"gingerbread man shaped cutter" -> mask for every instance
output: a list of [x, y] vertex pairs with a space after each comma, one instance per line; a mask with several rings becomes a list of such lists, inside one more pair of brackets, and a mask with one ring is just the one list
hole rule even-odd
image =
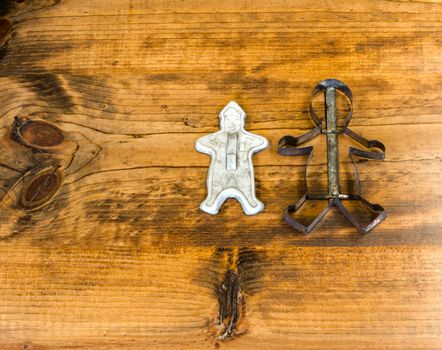
[[220, 130], [216, 132], [197, 139], [195, 147], [197, 151], [210, 155], [211, 159], [207, 177], [207, 198], [200, 204], [200, 209], [210, 214], [217, 214], [220, 208], [227, 198], [234, 198], [238, 200], [245, 214], [252, 215], [259, 213], [264, 207], [263, 203], [256, 198], [254, 174], [252, 159], [253, 154], [268, 147], [268, 141], [264, 137], [245, 131], [245, 122], [246, 112], [235, 102], [231, 100], [222, 110], [219, 115], [220, 121]]
[[[295, 203], [287, 207], [284, 212], [284, 218], [288, 224], [297, 230], [305, 234], [310, 233], [332, 207], [336, 207], [361, 234], [366, 234], [386, 218], [386, 213], [381, 205], [371, 203], [362, 197], [359, 176], [354, 157], [380, 160], [385, 158], [385, 145], [376, 140], [368, 140], [349, 129], [348, 125], [352, 117], [353, 109], [353, 101], [352, 92], [346, 84], [336, 79], [329, 79], [319, 82], [312, 92], [309, 107], [309, 114], [316, 127], [300, 137], [284, 136], [279, 140], [278, 153], [285, 156], [308, 156], [305, 172], [305, 194]], [[325, 134], [327, 141], [327, 157], [328, 191], [327, 195], [311, 195], [308, 190], [307, 177], [307, 168], [312, 158], [313, 152], [313, 147], [297, 147], [321, 134]], [[349, 147], [349, 155], [355, 171], [355, 194], [341, 194], [339, 187], [338, 136], [344, 134], [368, 150], [364, 150], [353, 147]], [[307, 226], [294, 219], [293, 214], [302, 207], [307, 200], [328, 200], [328, 204], [314, 220]], [[370, 211], [377, 215], [367, 226], [361, 225], [342, 203], [346, 200], [358, 200]], [[336, 99], [336, 90], [342, 92], [348, 100], [351, 109], [344, 119], [344, 124], [342, 128], [338, 128], [337, 122]], [[314, 110], [312, 100], [320, 91], [325, 93], [326, 127], [323, 126], [322, 121]], [[378, 150], [373, 152], [373, 148]]]

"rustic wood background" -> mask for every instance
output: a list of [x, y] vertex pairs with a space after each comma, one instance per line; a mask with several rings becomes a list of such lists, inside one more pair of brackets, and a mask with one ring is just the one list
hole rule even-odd
[[[442, 4], [438, 1], [296, 1], [106, 0], [1, 0], [0, 5], [0, 191], [0, 349], [94, 349], [442, 349], [442, 115], [441, 111], [442, 59]], [[390, 217], [370, 234], [362, 237], [334, 210], [309, 237], [295, 233], [281, 218], [282, 209], [303, 194], [303, 158], [278, 157], [276, 150], [277, 139], [286, 134], [299, 135], [312, 127], [306, 110], [310, 91], [319, 80], [333, 77], [348, 83], [355, 96], [355, 116], [350, 126], [365, 137], [382, 140], [388, 149], [386, 161], [359, 162], [365, 198], [384, 205]], [[218, 111], [230, 100], [236, 100], [248, 112], [247, 129], [268, 138], [272, 146], [254, 157], [258, 197], [267, 205], [264, 213], [246, 218], [237, 202], [229, 200], [217, 217], [197, 210], [205, 195], [205, 180], [209, 158], [193, 150], [196, 138], [218, 129]], [[321, 143], [317, 141], [317, 161], [311, 168], [312, 187], [320, 189], [325, 180]], [[343, 184], [350, 184], [352, 176], [343, 140]], [[312, 217], [319, 208], [308, 208], [304, 218]], [[361, 219], [367, 214], [354, 207]]]

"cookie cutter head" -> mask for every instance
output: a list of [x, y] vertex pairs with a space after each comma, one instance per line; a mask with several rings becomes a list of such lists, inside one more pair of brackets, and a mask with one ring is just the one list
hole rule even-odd
[[211, 160], [208, 171], [206, 184], [207, 188], [207, 198], [200, 204], [200, 209], [210, 214], [217, 214], [223, 203], [229, 198], [234, 198], [238, 200], [245, 214], [254, 215], [264, 210], [264, 204], [257, 199], [255, 192], [255, 183], [252, 159], [253, 154], [268, 147], [268, 141], [264, 137], [253, 134], [245, 130], [245, 123], [246, 113], [236, 102], [231, 101], [219, 112], [220, 124], [220, 130], [216, 132], [202, 137], [197, 140], [195, 146], [196, 150], [211, 156]]

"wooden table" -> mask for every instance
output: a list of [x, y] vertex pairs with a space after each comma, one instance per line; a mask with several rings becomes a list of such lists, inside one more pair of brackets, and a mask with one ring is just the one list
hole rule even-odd
[[[437, 1], [322, 1], [76, 0], [3, 0], [0, 5], [1, 214], [0, 219], [0, 349], [193, 349], [442, 349], [442, 200], [441, 3]], [[356, 98], [352, 128], [365, 137], [382, 140], [387, 146], [386, 161], [358, 162], [365, 198], [385, 206], [390, 217], [370, 234], [361, 237], [337, 210], [330, 213], [318, 229], [306, 237], [295, 232], [282, 219], [282, 209], [302, 195], [305, 158], [277, 156], [277, 139], [286, 134], [299, 135], [313, 127], [307, 113], [309, 95], [316, 82], [333, 77], [348, 83]], [[197, 209], [206, 194], [205, 181], [209, 158], [193, 150], [196, 138], [218, 130], [218, 112], [229, 100], [236, 100], [248, 112], [247, 129], [268, 138], [272, 146], [254, 157], [257, 194], [267, 207], [262, 214], [247, 218], [236, 201], [229, 200], [216, 217]], [[313, 188], [320, 189], [326, 182], [322, 144], [314, 143], [317, 158], [308, 175]], [[351, 188], [353, 174], [344, 138], [341, 161], [343, 187]], [[303, 213], [306, 218], [315, 216], [314, 206]], [[340, 112], [348, 108], [341, 100]]]

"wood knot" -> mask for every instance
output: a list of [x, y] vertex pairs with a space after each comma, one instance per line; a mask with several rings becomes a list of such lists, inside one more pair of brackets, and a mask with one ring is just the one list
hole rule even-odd
[[34, 209], [42, 205], [51, 199], [56, 193], [60, 187], [62, 183], [62, 178], [61, 174], [57, 171], [51, 170], [41, 173], [36, 174], [33, 176], [31, 175], [27, 180], [23, 187], [21, 199], [21, 205], [26, 208], [30, 209]]
[[57, 126], [42, 120], [35, 120], [16, 117], [12, 128], [11, 136], [13, 140], [28, 147], [40, 149], [50, 149], [60, 144], [64, 141], [64, 136], [62, 131]]
[[6, 18], [1, 18], [0, 21], [0, 43], [2, 43], [9, 32], [12, 25], [10, 21]]

